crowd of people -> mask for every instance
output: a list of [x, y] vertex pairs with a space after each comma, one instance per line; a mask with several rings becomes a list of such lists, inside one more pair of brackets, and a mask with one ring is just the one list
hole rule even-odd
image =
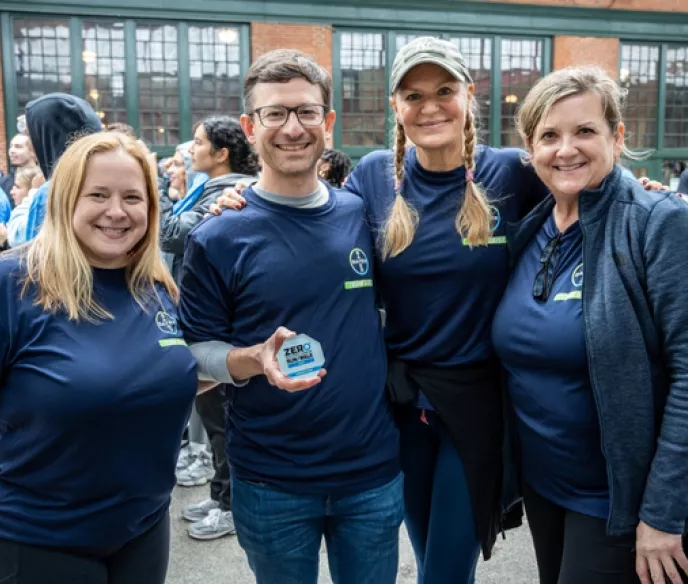
[[[173, 486], [209, 485], [209, 497], [182, 510], [191, 537], [202, 540], [236, 534], [258, 584], [316, 584], [321, 540], [326, 542], [330, 573], [335, 584], [393, 584], [397, 578], [400, 524], [405, 521], [416, 559], [418, 584], [473, 584], [479, 555], [488, 561], [499, 533], [520, 524], [524, 502], [541, 584], [659, 584], [688, 582], [686, 539], [688, 509], [688, 309], [679, 291], [688, 274], [687, 199], [670, 191], [649, 191], [619, 165], [624, 155], [623, 90], [599, 68], [567, 68], [550, 73], [533, 86], [517, 114], [523, 149], [495, 149], [479, 143], [473, 80], [463, 56], [451, 42], [421, 36], [403, 47], [395, 57], [389, 82], [395, 125], [394, 149], [367, 154], [353, 169], [345, 154], [326, 148], [336, 123], [330, 75], [310, 57], [293, 50], [271, 51], [253, 62], [244, 81], [244, 113], [239, 120], [218, 114], [196, 124], [193, 140], [159, 163], [130, 126], [104, 126], [87, 102], [68, 94], [48, 94], [26, 105], [25, 132], [12, 138], [9, 154], [13, 170], [0, 184], [0, 288], [0, 581], [12, 584], [164, 584], [169, 556], [170, 497]], [[279, 350], [299, 333], [320, 343], [326, 363], [303, 378], [279, 367]]]

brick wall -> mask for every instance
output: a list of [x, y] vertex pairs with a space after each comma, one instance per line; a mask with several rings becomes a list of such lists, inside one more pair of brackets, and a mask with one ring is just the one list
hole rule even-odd
[[486, 2], [556, 6], [599, 8], [605, 8], [629, 10], [664, 11], [669, 12], [688, 12], [688, 0], [478, 0]]
[[[327, 26], [258, 22], [251, 22], [251, 55], [252, 61], [261, 55], [272, 50], [288, 48], [300, 50], [312, 57], [332, 75], [332, 26]], [[332, 147], [333, 137], [327, 136], [326, 141], [327, 147]]]
[[314, 57], [317, 62], [328, 70], [332, 75], [332, 26], [324, 26], [259, 22], [251, 22], [251, 45], [252, 60], [273, 49], [286, 48], [298, 49]]
[[553, 67], [557, 69], [569, 66], [590, 65], [596, 65], [602, 67], [616, 79], [618, 75], [618, 68], [620, 45], [619, 39], [613, 38], [581, 37], [571, 36], [558, 36], [554, 38], [553, 53]]

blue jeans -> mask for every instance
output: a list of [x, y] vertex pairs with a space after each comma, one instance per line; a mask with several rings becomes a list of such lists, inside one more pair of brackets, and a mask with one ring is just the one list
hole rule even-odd
[[327, 546], [330, 572], [334, 584], [395, 584], [398, 565], [399, 528], [403, 518], [403, 479], [400, 475], [388, 484], [357, 494], [345, 496], [310, 496], [284, 492], [261, 483], [245, 482], [232, 477], [232, 509], [239, 542], [246, 554], [257, 584], [317, 584], [319, 552], [323, 535]]
[[399, 412], [401, 439], [401, 460], [405, 478], [405, 521], [416, 559], [418, 571], [418, 584], [473, 584], [480, 547], [476, 532], [468, 489], [461, 460], [449, 437], [447, 428], [434, 411], [426, 412], [426, 421], [421, 421], [421, 410], [414, 407], [408, 407]]

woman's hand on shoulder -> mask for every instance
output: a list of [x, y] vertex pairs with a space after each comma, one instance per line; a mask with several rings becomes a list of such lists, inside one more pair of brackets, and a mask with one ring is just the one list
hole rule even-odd
[[225, 208], [232, 209], [238, 211], [242, 209], [246, 204], [246, 199], [240, 195], [246, 187], [250, 186], [250, 183], [239, 181], [234, 188], [230, 187], [224, 189], [222, 194], [218, 198], [215, 203], [210, 205], [209, 210], [209, 215], [220, 215]]
[[670, 534], [655, 529], [641, 521], [636, 529], [636, 571], [642, 584], [665, 584], [668, 580], [673, 584], [683, 584], [679, 571], [683, 571], [688, 577], [688, 560], [683, 549], [682, 536], [678, 534]]
[[645, 189], [649, 191], [655, 190], [660, 191], [667, 191], [671, 190], [669, 186], [665, 185], [658, 181], [652, 180], [647, 177], [642, 177], [637, 179], [638, 181]]

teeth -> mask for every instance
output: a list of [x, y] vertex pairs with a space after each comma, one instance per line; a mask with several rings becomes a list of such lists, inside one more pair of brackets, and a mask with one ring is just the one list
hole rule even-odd
[[99, 227], [102, 231], [110, 233], [121, 234], [125, 232], [127, 230], [124, 228], [111, 228]]
[[579, 168], [583, 166], [582, 162], [581, 164], [574, 165], [568, 166], [558, 166], [557, 168], [562, 171], [574, 170]]
[[288, 151], [298, 151], [306, 148], [307, 145], [301, 145], [291, 146], [283, 145], [279, 145], [278, 148]]

